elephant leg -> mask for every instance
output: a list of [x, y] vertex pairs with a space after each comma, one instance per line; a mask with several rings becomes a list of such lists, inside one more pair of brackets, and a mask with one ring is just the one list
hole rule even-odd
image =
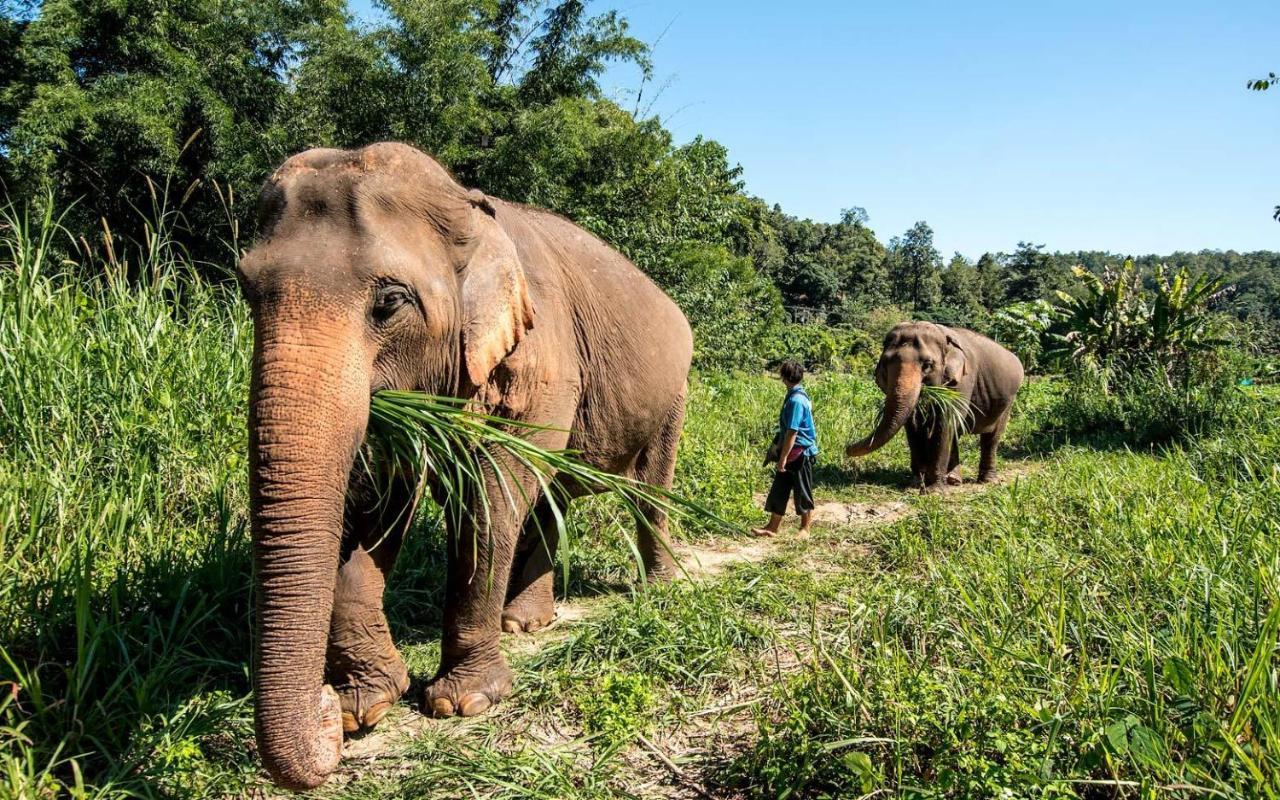
[[950, 462], [951, 452], [952, 436], [941, 430], [940, 426], [929, 433], [927, 446], [925, 454], [925, 471], [923, 492], [932, 493], [945, 491], [947, 483], [946, 478]]
[[951, 438], [950, 451], [950, 455], [947, 466], [946, 483], [949, 485], [959, 485], [963, 482], [959, 471], [960, 463], [960, 444], [958, 435], [953, 434]]
[[[653, 439], [646, 445], [637, 458], [635, 474], [638, 481], [665, 489], [671, 489], [674, 482], [678, 446], [685, 412], [686, 393], [682, 392]], [[666, 512], [650, 503], [640, 503], [637, 524], [637, 541], [647, 581], [669, 580], [675, 576], [678, 569], [668, 535], [668, 520]]]
[[385, 585], [413, 516], [419, 497], [412, 482], [399, 479], [380, 497], [368, 486], [352, 487], [345, 516], [344, 532], [326, 655], [327, 680], [339, 694], [343, 728], [348, 733], [375, 726], [409, 687], [409, 674], [392, 640], [382, 603]]
[[516, 546], [523, 524], [539, 496], [540, 486], [535, 477], [509, 457], [494, 455], [504, 473], [499, 478], [492, 464], [481, 465], [487, 503], [480, 504], [476, 498], [451, 498], [446, 501], [446, 524], [449, 530], [447, 577], [440, 668], [425, 690], [424, 707], [434, 716], [479, 715], [506, 696], [512, 688], [513, 676], [499, 648], [502, 611], [505, 604]]
[[911, 424], [907, 429], [906, 434], [911, 462], [912, 488], [923, 488], [925, 484], [926, 465], [927, 461], [926, 456], [929, 447], [927, 434]]
[[509, 633], [532, 632], [548, 626], [555, 618], [554, 587], [554, 558], [560, 535], [551, 503], [546, 497], [541, 497], [525, 521], [513, 566], [505, 607], [502, 612], [502, 629]]
[[995, 480], [996, 476], [995, 464], [998, 446], [1008, 422], [1010, 413], [1007, 409], [997, 421], [991, 430], [982, 434], [980, 440], [981, 453], [978, 480], [983, 483], [989, 483]]

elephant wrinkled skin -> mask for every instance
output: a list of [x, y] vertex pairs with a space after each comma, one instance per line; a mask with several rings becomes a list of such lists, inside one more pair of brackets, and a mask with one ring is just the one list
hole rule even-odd
[[[343, 733], [373, 726], [408, 687], [408, 674], [392, 641], [381, 596], [421, 489], [408, 478], [389, 488], [364, 486], [352, 464], [365, 434], [371, 394], [386, 388], [464, 397], [491, 414], [548, 426], [529, 437], [543, 447], [576, 449], [595, 467], [669, 488], [672, 481], [692, 350], [690, 328], [676, 304], [626, 259], [566, 219], [462, 189], [431, 157], [403, 144], [377, 144], [356, 151], [312, 150], [288, 159], [261, 190], [260, 238], [242, 261], [239, 276], [256, 324], [249, 417], [251, 510], [257, 603], [254, 669], [257, 738], [264, 763], [278, 784], [297, 789], [318, 786], [337, 765]], [[437, 715], [481, 713], [510, 690], [512, 677], [497, 644], [502, 631], [533, 631], [553, 620], [552, 559], [554, 517], [535, 476], [508, 464], [505, 491], [497, 474], [486, 475], [490, 507], [463, 520], [488, 519], [484, 531], [471, 521], [450, 526], [441, 665], [423, 701]], [[662, 577], [672, 570], [662, 513], [650, 507], [639, 527], [639, 545], [649, 576]], [[436, 498], [444, 503], [469, 503], [471, 498]]]
[[[927, 322], [909, 322], [896, 325], [886, 336], [874, 378], [886, 397], [879, 425], [869, 437], [849, 445], [845, 455], [854, 458], [869, 454], [885, 444], [905, 426], [914, 481], [926, 491], [940, 491], [949, 483], [959, 483], [959, 432], [980, 434], [979, 482], [994, 480], [996, 450], [1024, 376], [1022, 364], [1014, 354], [988, 338], [967, 329], [949, 327]], [[923, 384], [955, 388], [970, 409], [964, 429], [946, 435], [941, 426], [931, 424], [916, 413]]]

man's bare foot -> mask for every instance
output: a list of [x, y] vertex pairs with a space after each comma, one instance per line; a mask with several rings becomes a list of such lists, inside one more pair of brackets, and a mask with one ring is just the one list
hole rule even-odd
[[799, 539], [808, 539], [811, 534], [811, 528], [798, 528], [796, 536]]
[[772, 537], [776, 535], [776, 531], [763, 527], [753, 528], [751, 530], [752, 535], [758, 537]]

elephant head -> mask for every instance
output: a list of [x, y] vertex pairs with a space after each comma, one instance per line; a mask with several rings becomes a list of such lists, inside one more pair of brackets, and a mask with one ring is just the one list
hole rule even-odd
[[880, 358], [875, 369], [875, 381], [886, 396], [878, 426], [871, 435], [846, 447], [846, 455], [852, 458], [872, 453], [893, 438], [914, 413], [923, 385], [954, 386], [966, 375], [966, 355], [955, 333], [946, 327], [927, 322], [910, 322], [897, 325], [886, 336]]
[[260, 239], [241, 262], [239, 276], [255, 325], [249, 417], [251, 513], [256, 591], [254, 674], [257, 741], [264, 764], [279, 785], [296, 789], [315, 787], [338, 765], [342, 723], [336, 694], [323, 680], [348, 481], [366, 427], [372, 393], [390, 387], [462, 395], [477, 390], [533, 325], [533, 310], [517, 248], [496, 222], [494, 206], [480, 193], [463, 189], [433, 159], [405, 145], [379, 144], [355, 151], [311, 150], [287, 160], [263, 186], [259, 212]]

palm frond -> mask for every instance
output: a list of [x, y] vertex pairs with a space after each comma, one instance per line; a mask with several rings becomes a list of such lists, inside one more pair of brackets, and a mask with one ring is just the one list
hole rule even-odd
[[[476, 516], [498, 501], [521, 507], [528, 506], [532, 498], [523, 496], [525, 483], [512, 479], [513, 470], [527, 471], [536, 481], [539, 493], [550, 503], [557, 531], [539, 531], [542, 536], [556, 535], [563, 550], [569, 545], [563, 512], [568, 500], [563, 487], [569, 481], [594, 492], [613, 495], [638, 524], [647, 526], [646, 508], [659, 511], [689, 527], [729, 532], [738, 529], [702, 504], [668, 489], [601, 470], [587, 463], [578, 451], [540, 447], [528, 438], [531, 434], [555, 430], [547, 426], [498, 417], [468, 408], [465, 400], [406, 391], [381, 391], [372, 397], [368, 434], [362, 460], [376, 486], [385, 487], [396, 477], [430, 478], [437, 481], [447, 499], [445, 511], [456, 525], [468, 521], [487, 531], [489, 519]], [[494, 475], [502, 497], [488, 497], [486, 474]], [[643, 576], [643, 565], [634, 546], [632, 550]]]
[[927, 425], [940, 424], [944, 431], [955, 433], [963, 432], [973, 421], [974, 417], [972, 407], [956, 388], [924, 384], [921, 388], [920, 397], [917, 403], [915, 413], [920, 421]]

